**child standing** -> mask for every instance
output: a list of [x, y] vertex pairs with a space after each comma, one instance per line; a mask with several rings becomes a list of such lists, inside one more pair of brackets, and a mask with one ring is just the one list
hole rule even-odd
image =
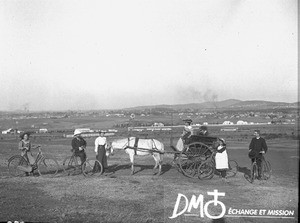
[[219, 146], [217, 148], [215, 159], [216, 164], [216, 168], [221, 174], [222, 180], [227, 181], [226, 176], [226, 171], [228, 168], [228, 157], [226, 149], [226, 143], [224, 139], [220, 138], [219, 139]]

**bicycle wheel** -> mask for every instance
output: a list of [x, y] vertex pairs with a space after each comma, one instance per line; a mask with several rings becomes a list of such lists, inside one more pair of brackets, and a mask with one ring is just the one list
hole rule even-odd
[[30, 167], [28, 162], [27, 161], [23, 156], [17, 155], [12, 157], [8, 160], [8, 170], [10, 175], [15, 177], [24, 176], [25, 176], [26, 170], [27, 169]]
[[269, 161], [263, 160], [261, 166], [262, 164], [261, 168], [262, 168], [261, 172], [262, 170], [262, 177], [264, 180], [268, 180], [271, 176], [271, 170], [272, 172], [271, 167], [271, 163], [270, 165]]
[[198, 171], [198, 178], [202, 180], [205, 179], [211, 179], [213, 177], [215, 169], [214, 167], [214, 163], [209, 161], [210, 162], [204, 162], [199, 166]]
[[255, 161], [252, 165], [251, 169], [251, 173], [250, 177], [251, 179], [251, 183], [253, 183], [254, 179], [257, 179], [258, 177], [258, 167], [256, 162]]
[[80, 170], [81, 172], [81, 168], [79, 168], [78, 162], [78, 160], [79, 162], [78, 157], [74, 156], [69, 156], [65, 158], [63, 162], [63, 168], [64, 172], [68, 175], [76, 175], [74, 174]]
[[103, 167], [101, 163], [98, 160], [94, 159], [87, 159], [82, 166], [82, 171], [84, 175], [84, 176], [88, 177], [95, 176], [100, 176], [103, 172]]
[[58, 163], [54, 158], [50, 157], [44, 157], [38, 164], [37, 169], [40, 176], [44, 176], [53, 177], [58, 173], [59, 167]]
[[229, 179], [229, 177], [233, 177], [237, 174], [238, 166], [237, 162], [233, 160], [229, 160], [229, 168], [226, 173], [226, 175]]

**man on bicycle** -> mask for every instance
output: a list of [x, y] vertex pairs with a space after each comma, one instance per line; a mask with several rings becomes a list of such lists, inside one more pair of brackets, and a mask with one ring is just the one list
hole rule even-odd
[[74, 137], [71, 144], [72, 146], [72, 150], [71, 150], [75, 155], [79, 157], [81, 161], [81, 166], [86, 160], [86, 156], [85, 149], [87, 144], [85, 140], [83, 139], [81, 135], [81, 131], [80, 131], [76, 129], [74, 132]]
[[263, 139], [260, 135], [260, 130], [255, 130], [254, 133], [255, 137], [254, 138], [253, 137], [249, 146], [249, 158], [251, 159], [252, 163], [256, 160], [255, 159], [257, 160], [258, 172], [258, 178], [261, 179], [261, 161], [263, 154], [267, 152], [268, 148], [265, 139]]

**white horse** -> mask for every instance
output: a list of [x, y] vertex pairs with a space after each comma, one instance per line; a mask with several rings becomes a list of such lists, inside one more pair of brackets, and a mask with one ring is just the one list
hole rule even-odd
[[[164, 147], [163, 143], [155, 139], [138, 139], [135, 137], [130, 137], [128, 138], [120, 139], [112, 141], [111, 146], [111, 152], [112, 154], [114, 149], [123, 149], [129, 156], [131, 164], [131, 173], [133, 176], [134, 172], [134, 156], [137, 155], [143, 156], [146, 155], [152, 155], [155, 161], [155, 165], [153, 169], [153, 173], [158, 166], [159, 168], [158, 176], [159, 175], [161, 174], [162, 163], [163, 159]], [[156, 150], [157, 152], [154, 151]]]

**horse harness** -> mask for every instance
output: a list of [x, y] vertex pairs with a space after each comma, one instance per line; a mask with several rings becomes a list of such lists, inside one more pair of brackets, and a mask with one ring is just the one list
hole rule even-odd
[[138, 145], [139, 139], [140, 138], [136, 137], [135, 138], [134, 146], [132, 147], [129, 146], [130, 139], [128, 136], [128, 145], [123, 149], [126, 150], [127, 148], [134, 149], [134, 154], [137, 155], [137, 151], [138, 149], [142, 150], [146, 150], [150, 152], [152, 153], [150, 154], [153, 154], [153, 150], [157, 150], [158, 151], [157, 147], [156, 146], [155, 141], [152, 139], [154, 146], [154, 148], [152, 150], [148, 149], [138, 148]]

